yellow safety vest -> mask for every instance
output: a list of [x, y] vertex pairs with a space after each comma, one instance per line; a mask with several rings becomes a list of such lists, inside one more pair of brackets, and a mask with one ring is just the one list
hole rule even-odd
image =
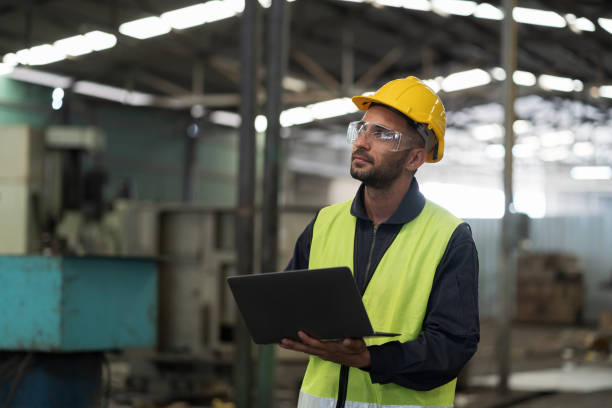
[[[399, 233], [380, 261], [362, 298], [372, 325], [375, 331], [401, 333], [401, 337], [392, 339], [404, 342], [417, 338], [421, 330], [436, 269], [444, 253], [453, 232], [462, 221], [434, 203], [427, 201], [423, 210], [414, 220], [403, 225]], [[345, 408], [409, 407], [453, 407], [456, 379], [429, 391], [417, 391], [394, 384], [373, 384], [367, 372], [351, 367], [349, 373]], [[356, 218], [350, 214], [352, 200], [324, 208], [320, 211], [314, 224], [309, 263], [309, 269], [339, 266], [348, 266], [353, 270], [353, 253]], [[299, 408], [335, 408], [338, 395], [340, 365], [311, 356], [300, 392]], [[390, 338], [369, 338], [365, 340], [368, 345], [377, 345], [388, 342]]]

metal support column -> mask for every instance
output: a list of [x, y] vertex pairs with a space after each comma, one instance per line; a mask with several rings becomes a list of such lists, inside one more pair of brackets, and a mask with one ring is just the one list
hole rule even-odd
[[[269, 10], [266, 41], [267, 59], [267, 120], [268, 124], [266, 133], [263, 190], [261, 242], [262, 243], [261, 272], [268, 272], [276, 271], [278, 262], [277, 256], [279, 215], [278, 210], [280, 143], [280, 132], [281, 128], [279, 119], [282, 108], [282, 80], [285, 70], [287, 50], [288, 26], [285, 16], [286, 0], [273, 0]], [[258, 399], [257, 407], [262, 408], [269, 408], [273, 406], [274, 372], [275, 360], [273, 344], [259, 347], [258, 378]]]
[[514, 267], [513, 259], [515, 240], [511, 239], [511, 209], [513, 201], [513, 162], [512, 149], [514, 145], [513, 125], [515, 118], [514, 104], [516, 97], [516, 89], [513, 80], [513, 75], [517, 66], [517, 25], [512, 16], [512, 12], [517, 3], [517, 0], [504, 0], [504, 7], [505, 17], [502, 27], [502, 60], [506, 75], [504, 86], [505, 124], [504, 122], [505, 134], [504, 180], [505, 210], [502, 225], [502, 243], [499, 276], [498, 281], [498, 298], [500, 302], [498, 324], [498, 350], [499, 390], [505, 393], [508, 389], [508, 380], [510, 368], [510, 350], [512, 291], [514, 283], [512, 279]]
[[[240, 89], [241, 95], [240, 112], [242, 121], [240, 128], [238, 180], [239, 178], [238, 205], [236, 216], [236, 228], [237, 272], [242, 275], [253, 273], [254, 243], [254, 206], [255, 172], [255, 131], [254, 126], [256, 95], [256, 51], [255, 47], [256, 33], [256, 1], [245, 1], [245, 6], [242, 18], [240, 51], [241, 69]], [[237, 315], [236, 323], [235, 344], [236, 350], [234, 369], [235, 400], [237, 408], [251, 408], [251, 390], [252, 342], [241, 316]]]

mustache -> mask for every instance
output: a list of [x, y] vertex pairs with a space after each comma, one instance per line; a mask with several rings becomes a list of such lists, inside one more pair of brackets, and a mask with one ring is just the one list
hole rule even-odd
[[359, 148], [353, 152], [351, 158], [351, 160], [353, 160], [357, 157], [365, 160], [372, 163], [374, 162], [373, 158], [363, 149]]

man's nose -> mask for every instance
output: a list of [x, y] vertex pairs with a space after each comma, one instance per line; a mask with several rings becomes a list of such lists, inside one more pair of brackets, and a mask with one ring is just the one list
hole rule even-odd
[[353, 145], [357, 148], [362, 148], [368, 150], [370, 149], [370, 137], [368, 136], [368, 132], [364, 131], [358, 133], [357, 138], [354, 142]]

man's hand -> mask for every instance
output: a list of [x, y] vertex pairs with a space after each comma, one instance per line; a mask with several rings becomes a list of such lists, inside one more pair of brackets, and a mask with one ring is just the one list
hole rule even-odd
[[322, 342], [307, 335], [307, 334], [299, 330], [298, 335], [301, 342], [294, 341], [286, 338], [281, 341], [280, 346], [287, 349], [303, 352], [307, 354], [313, 355], [325, 360], [348, 366], [362, 368], [370, 366], [370, 354], [363, 339], [354, 339], [346, 338], [340, 341], [336, 341]]

